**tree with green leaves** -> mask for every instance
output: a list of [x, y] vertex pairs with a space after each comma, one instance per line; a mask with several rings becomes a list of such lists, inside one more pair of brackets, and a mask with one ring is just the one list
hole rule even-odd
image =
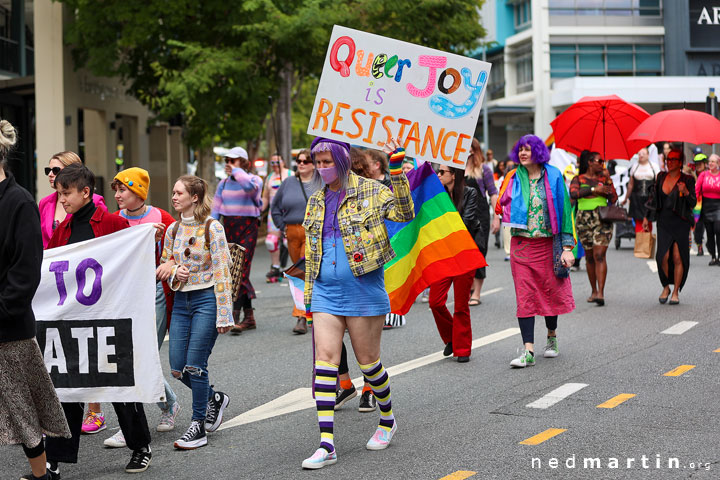
[[76, 67], [85, 67], [98, 76], [119, 77], [128, 87], [128, 91], [154, 112], [157, 119], [173, 121], [180, 118], [186, 130], [187, 143], [193, 147], [208, 147], [217, 142], [235, 143], [243, 140], [256, 147], [266, 126], [270, 108], [276, 108], [277, 148], [288, 161], [293, 137], [303, 142], [302, 120], [293, 122], [293, 112], [307, 121], [324, 60], [333, 24], [337, 24], [459, 54], [467, 54], [476, 48], [484, 35], [479, 13], [483, 0], [247, 0], [241, 2], [172, 0], [128, 0], [98, 3], [92, 0], [60, 0], [75, 14], [66, 31], [66, 40], [71, 46]]

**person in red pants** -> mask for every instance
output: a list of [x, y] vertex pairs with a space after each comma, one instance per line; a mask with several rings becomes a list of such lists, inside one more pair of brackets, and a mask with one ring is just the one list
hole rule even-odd
[[[429, 295], [429, 304], [441, 337], [446, 346], [443, 352], [445, 356], [454, 355], [460, 363], [468, 362], [471, 353], [472, 331], [469, 302], [474, 275], [474, 270], [457, 276], [446, 278], [431, 285]], [[478, 199], [476, 190], [465, 185], [465, 179], [463, 170], [441, 165], [435, 168], [436, 172], [472, 237], [475, 237], [480, 224], [477, 205]], [[451, 314], [446, 305], [447, 295], [451, 285], [454, 285], [454, 314]]]

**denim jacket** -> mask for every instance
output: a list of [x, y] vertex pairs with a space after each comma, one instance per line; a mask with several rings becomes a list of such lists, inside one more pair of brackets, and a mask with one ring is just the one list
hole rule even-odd
[[[350, 171], [345, 196], [338, 209], [338, 221], [345, 251], [352, 272], [356, 277], [376, 270], [396, 256], [391, 247], [385, 223], [385, 218], [397, 222], [408, 222], [414, 218], [414, 207], [407, 178], [404, 173], [391, 175], [392, 191], [377, 181], [363, 178]], [[311, 304], [313, 284], [319, 273], [322, 256], [322, 232], [325, 214], [325, 188], [314, 193], [309, 199], [303, 224], [306, 234], [305, 254], [306, 262], [304, 301], [307, 306]]]

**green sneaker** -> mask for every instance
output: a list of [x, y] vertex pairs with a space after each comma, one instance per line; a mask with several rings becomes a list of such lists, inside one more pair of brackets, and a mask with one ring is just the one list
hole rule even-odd
[[559, 353], [558, 346], [558, 342], [557, 337], [548, 337], [547, 342], [543, 356], [547, 358], [553, 358], [557, 357]]
[[535, 366], [535, 361], [534, 356], [528, 350], [524, 350], [522, 354], [518, 358], [514, 359], [510, 363], [511, 367], [519, 368], [523, 368], [527, 366]]

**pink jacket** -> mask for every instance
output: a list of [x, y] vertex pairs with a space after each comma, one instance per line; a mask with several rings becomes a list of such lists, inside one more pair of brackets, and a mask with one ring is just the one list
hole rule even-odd
[[[57, 203], [57, 192], [55, 192], [43, 198], [39, 203], [39, 207], [43, 245], [43, 248], [46, 248], [53, 234], [53, 225], [55, 213], [55, 207]], [[103, 197], [97, 194], [93, 194], [93, 201], [98, 208], [104, 211], [108, 211]], [[69, 214], [67, 218], [72, 217]]]

